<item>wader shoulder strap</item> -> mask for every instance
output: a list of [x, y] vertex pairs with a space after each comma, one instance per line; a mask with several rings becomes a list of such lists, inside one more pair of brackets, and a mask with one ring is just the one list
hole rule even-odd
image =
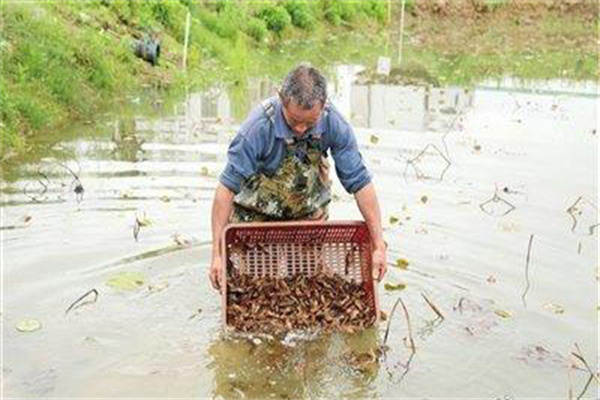
[[261, 104], [261, 105], [265, 114], [269, 119], [272, 124], [275, 124], [275, 107], [273, 103], [273, 97], [263, 100]]
[[[265, 114], [268, 118], [271, 124], [271, 127], [274, 131], [275, 127], [275, 114], [274, 97], [263, 100], [261, 105]], [[275, 138], [273, 134], [273, 137], [269, 137], [268, 143], [269, 141], [268, 149], [265, 155], [265, 157], [270, 154], [273, 150], [275, 143]]]

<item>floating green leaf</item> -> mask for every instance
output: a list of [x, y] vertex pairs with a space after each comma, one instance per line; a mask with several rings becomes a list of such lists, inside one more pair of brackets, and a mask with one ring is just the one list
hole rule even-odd
[[397, 291], [402, 290], [406, 288], [406, 284], [402, 283], [395, 284], [387, 283], [385, 284], [384, 285], [384, 289], [390, 291]]
[[370, 142], [375, 145], [376, 144], [379, 142], [379, 137], [373, 134], [370, 137]]
[[390, 224], [393, 224], [391, 225], [398, 223], [399, 220], [400, 219], [395, 216], [390, 216], [389, 220]]
[[144, 283], [144, 277], [141, 272], [133, 271], [127, 271], [125, 272], [121, 272], [115, 275], [109, 279], [106, 283], [109, 286], [122, 290], [136, 290], [140, 288]]
[[505, 310], [501, 310], [499, 309], [494, 311], [495, 314], [503, 318], [509, 318], [513, 316], [514, 315], [510, 312]]
[[396, 267], [401, 268], [399, 269], [404, 269], [404, 270], [408, 268], [409, 263], [406, 259], [400, 258], [396, 260]]
[[42, 326], [40, 322], [34, 319], [24, 319], [26, 320], [22, 320], [16, 325], [16, 329], [21, 332], [31, 332], [39, 330]]
[[546, 310], [554, 312], [556, 314], [563, 314], [565, 310], [561, 305], [553, 303], [549, 302], [551, 303], [548, 303], [543, 306]]

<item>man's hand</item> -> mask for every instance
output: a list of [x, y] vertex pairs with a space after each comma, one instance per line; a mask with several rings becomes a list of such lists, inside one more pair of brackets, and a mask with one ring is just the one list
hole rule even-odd
[[387, 270], [386, 255], [387, 246], [383, 238], [381, 222], [381, 217], [379, 205], [373, 184], [369, 183], [355, 194], [355, 198], [357, 202], [360, 211], [366, 222], [371, 234], [374, 246], [372, 257], [373, 277], [380, 282], [383, 278]]
[[373, 278], [378, 281], [381, 282], [383, 279], [387, 270], [386, 251], [386, 246], [381, 246], [374, 249], [372, 256]]
[[212, 254], [212, 260], [208, 275], [211, 281], [212, 285], [216, 290], [220, 290], [222, 269], [221, 240], [222, 234], [232, 212], [234, 193], [221, 183], [219, 183], [216, 190], [213, 205], [211, 218], [213, 243]]
[[218, 256], [213, 258], [209, 271], [209, 277], [212, 284], [213, 288], [220, 291], [221, 290], [222, 268], [221, 257]]

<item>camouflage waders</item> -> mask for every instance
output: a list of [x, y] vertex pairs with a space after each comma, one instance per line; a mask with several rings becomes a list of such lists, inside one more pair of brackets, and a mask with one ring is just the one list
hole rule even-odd
[[[286, 153], [278, 169], [271, 177], [259, 172], [247, 179], [242, 183], [240, 192], [234, 197], [234, 208], [230, 222], [276, 221], [297, 220], [323, 220], [328, 218], [327, 207], [331, 199], [331, 183], [328, 177], [329, 171], [329, 164], [323, 153], [321, 145], [321, 137], [316, 135], [309, 135], [305, 138], [296, 138], [286, 139]], [[264, 109], [268, 116], [269, 110], [267, 105]]]

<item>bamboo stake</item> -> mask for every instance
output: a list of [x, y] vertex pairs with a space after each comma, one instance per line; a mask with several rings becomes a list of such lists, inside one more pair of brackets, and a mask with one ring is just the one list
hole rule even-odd
[[187, 55], [189, 40], [189, 36], [191, 13], [188, 11], [186, 19], [185, 33], [184, 46], [183, 63], [183, 67], [184, 71], [187, 71]]
[[402, 59], [403, 44], [404, 28], [404, 26], [405, 4], [406, 0], [402, 0], [401, 11], [401, 18], [400, 33], [399, 48], [398, 63], [398, 67], [402, 66], [401, 65]]

